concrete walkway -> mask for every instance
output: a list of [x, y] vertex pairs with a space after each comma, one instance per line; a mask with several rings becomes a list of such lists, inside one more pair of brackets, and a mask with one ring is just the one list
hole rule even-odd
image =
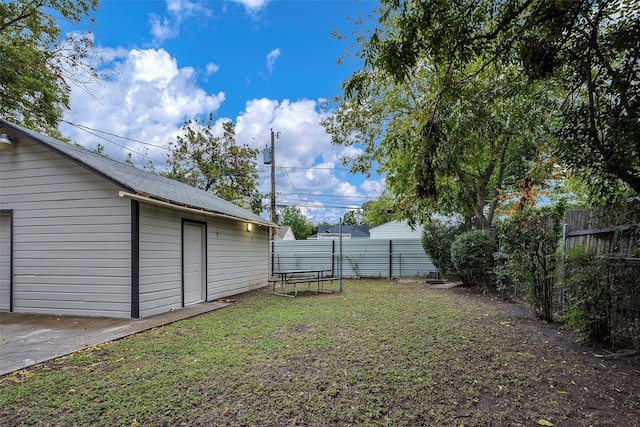
[[212, 311], [230, 305], [223, 302], [206, 302], [166, 313], [142, 319], [125, 319], [61, 316], [0, 312], [0, 375], [5, 375], [13, 371], [22, 369], [102, 343], [119, 339], [126, 336]]

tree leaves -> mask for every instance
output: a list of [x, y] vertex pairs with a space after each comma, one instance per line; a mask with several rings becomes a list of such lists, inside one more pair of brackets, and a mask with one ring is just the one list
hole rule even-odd
[[38, 2], [32, 2], [24, 0], [14, 0], [0, 3], [0, 64], [0, 95], [3, 99], [0, 103], [0, 115], [37, 131], [42, 131], [54, 137], [60, 137], [57, 126], [64, 110], [69, 107], [69, 81], [83, 82], [76, 79], [80, 74], [88, 73], [89, 77], [97, 77], [97, 71], [88, 63], [87, 58], [93, 54], [93, 43], [91, 37], [70, 35], [65, 39], [61, 38], [59, 23], [55, 19], [74, 25], [97, 8], [97, 0], [46, 0]]
[[262, 211], [257, 185], [258, 174], [255, 159], [259, 150], [251, 148], [247, 145], [238, 146], [235, 141], [235, 128], [232, 122], [228, 121], [222, 122], [222, 133], [218, 134], [213, 122], [213, 116], [210, 115], [207, 122], [194, 120], [186, 121], [182, 129], [182, 135], [178, 136], [176, 143], [172, 145], [172, 149], [167, 162], [169, 169], [161, 174], [213, 193], [222, 198], [247, 208], [258, 214]]

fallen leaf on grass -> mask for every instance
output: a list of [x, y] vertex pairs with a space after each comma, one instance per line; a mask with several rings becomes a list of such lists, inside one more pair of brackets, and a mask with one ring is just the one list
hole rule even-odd
[[551, 423], [551, 422], [544, 419], [539, 419], [537, 423], [539, 425], [551, 427], [555, 427], [555, 424]]

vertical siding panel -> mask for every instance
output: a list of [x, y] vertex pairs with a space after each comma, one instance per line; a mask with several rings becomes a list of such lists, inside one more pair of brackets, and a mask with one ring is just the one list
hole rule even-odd
[[10, 150], [2, 151], [0, 158], [0, 209], [13, 209], [14, 216], [14, 311], [59, 314], [120, 317], [129, 317], [131, 276], [130, 263], [130, 202], [117, 196], [119, 188], [71, 161], [26, 139], [22, 139]]
[[[343, 277], [389, 277], [389, 265], [391, 260], [391, 268], [394, 277], [426, 277], [433, 276], [437, 270], [422, 248], [421, 239], [393, 239], [389, 245], [390, 240], [378, 239], [344, 239], [342, 243], [343, 253]], [[274, 241], [275, 252], [274, 259], [275, 270], [317, 269], [316, 268], [330, 269], [332, 265], [332, 241], [326, 240], [283, 241]], [[335, 244], [334, 265], [337, 270], [332, 273], [338, 275], [339, 244]], [[389, 251], [390, 245], [392, 249], [391, 257]]]

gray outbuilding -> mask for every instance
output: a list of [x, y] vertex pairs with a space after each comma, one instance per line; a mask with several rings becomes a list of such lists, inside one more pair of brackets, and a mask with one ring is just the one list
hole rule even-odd
[[259, 216], [200, 189], [133, 167], [80, 147], [60, 141], [0, 119], [0, 133], [8, 136], [10, 144], [1, 144], [0, 157], [0, 311], [69, 315], [141, 318], [236, 294], [266, 286], [269, 274], [269, 228], [275, 225]]

